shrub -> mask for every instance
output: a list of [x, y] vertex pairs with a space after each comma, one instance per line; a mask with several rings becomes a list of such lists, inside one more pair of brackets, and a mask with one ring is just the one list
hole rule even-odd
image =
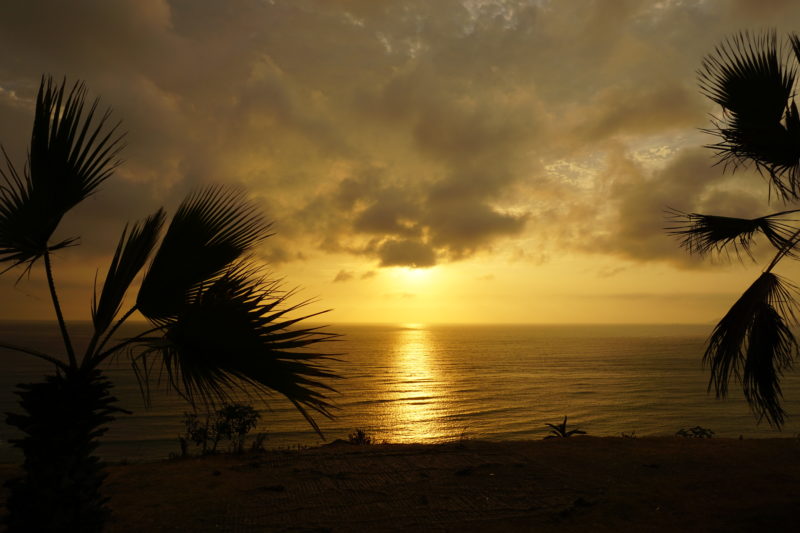
[[712, 438], [714, 434], [713, 430], [699, 426], [696, 426], [691, 428], [682, 428], [676, 432], [676, 436], [687, 438]]
[[[184, 413], [185, 434], [178, 437], [181, 450], [181, 456], [188, 456], [188, 443], [192, 442], [195, 446], [201, 448], [201, 454], [216, 453], [219, 441], [227, 440], [231, 441], [230, 451], [238, 453], [243, 452], [247, 434], [256, 427], [260, 415], [252, 406], [238, 403], [224, 403], [221, 408], [214, 413], [207, 413], [202, 423], [197, 413]], [[259, 433], [257, 437], [258, 447], [261, 448], [266, 437], [266, 433]]]
[[586, 434], [586, 432], [577, 428], [572, 430], [567, 431], [567, 416], [565, 415], [564, 419], [561, 424], [556, 425], [547, 423], [546, 426], [551, 428], [550, 435], [546, 436], [545, 439], [554, 438], [565, 438], [570, 437], [574, 435]]
[[348, 438], [348, 442], [352, 444], [359, 445], [369, 445], [374, 443], [375, 441], [374, 437], [369, 435], [363, 430], [357, 428], [353, 433], [349, 434]]
[[246, 436], [252, 429], [256, 427], [260, 415], [252, 406], [243, 404], [233, 403], [235, 404], [225, 404], [216, 414], [216, 419], [215, 432], [218, 438], [230, 440], [232, 451], [236, 453], [242, 453]]

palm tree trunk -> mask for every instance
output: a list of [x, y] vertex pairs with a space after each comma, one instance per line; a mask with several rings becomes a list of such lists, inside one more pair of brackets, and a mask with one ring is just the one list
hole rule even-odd
[[52, 270], [49, 251], [44, 252], [45, 269], [51, 296], [54, 307], [66, 350], [68, 355], [70, 367], [77, 368], [77, 363], [73, 348], [63, 315], [56, 290]]
[[23, 414], [8, 414], [7, 423], [20, 429], [25, 436], [10, 442], [24, 452], [23, 476], [5, 483], [10, 490], [7, 502], [8, 515], [6, 519], [9, 532], [101, 532], [109, 514], [100, 490], [105, 474], [102, 463], [93, 454], [98, 444], [97, 440], [106, 430], [105, 425], [113, 419], [112, 413], [123, 410], [113, 407], [116, 400], [109, 392], [111, 384], [98, 369], [87, 373], [71, 369], [45, 378], [44, 382], [17, 385]]

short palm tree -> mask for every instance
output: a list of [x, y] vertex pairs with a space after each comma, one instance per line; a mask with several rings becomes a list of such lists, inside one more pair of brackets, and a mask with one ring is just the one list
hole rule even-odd
[[[744, 219], [674, 211], [674, 223], [669, 231], [680, 239], [683, 247], [693, 254], [721, 253], [752, 257], [751, 246], [756, 236], [761, 235], [775, 248], [775, 254], [752, 285], [743, 293], [713, 330], [703, 359], [711, 371], [709, 390], [714, 389], [718, 397], [726, 397], [731, 378], [741, 383], [745, 397], [758, 419], [780, 428], [785, 420], [780, 383], [783, 372], [789, 369], [798, 352], [798, 342], [791, 328], [796, 324], [796, 287], [773, 271], [784, 258], [798, 259], [797, 247], [800, 242], [800, 227], [792, 216], [799, 211], [791, 208], [752, 219]], [[718, 137], [719, 141], [711, 146], [727, 170], [752, 165], [768, 180], [770, 192], [783, 202], [797, 201], [800, 196], [800, 116], [794, 99], [797, 69], [800, 64], [800, 38], [792, 34], [785, 45], [780, 43], [774, 30], [758, 34], [743, 32], [724, 41], [703, 62], [698, 74], [702, 93], [723, 108], [721, 117], [713, 121], [713, 127], [705, 131]]]
[[[94, 332], [83, 355], [76, 353], [58, 299], [51, 263], [51, 253], [77, 242], [75, 238], [52, 243], [52, 236], [64, 214], [94, 192], [114, 172], [123, 140], [118, 124], [110, 124], [110, 111], [97, 116], [98, 100], [86, 109], [84, 84], [77, 83], [70, 89], [44, 76], [38, 91], [30, 149], [24, 171], [19, 173], [6, 155], [6, 170], [0, 170], [4, 183], [0, 184], [0, 262], [7, 265], [3, 272], [22, 267], [19, 281], [42, 260], [66, 357], [8, 344], [0, 345], [52, 363], [54, 372], [39, 383], [19, 385], [21, 414], [9, 414], [6, 422], [20, 429], [24, 436], [13, 442], [25, 452], [24, 475], [10, 482], [7, 523], [10, 531], [101, 531], [108, 514], [100, 489], [104, 476], [101, 463], [92, 455], [98, 440], [118, 409], [100, 365], [115, 354], [127, 353], [143, 386], [153, 367], [165, 369], [169, 385], [191, 402], [215, 403], [247, 390], [251, 394], [278, 393], [288, 398], [321, 436], [311, 412], [330, 417], [329, 380], [339, 377], [323, 365], [332, 354], [317, 351], [315, 345], [336, 336], [319, 328], [300, 326], [301, 321], [316, 315], [291, 316], [307, 302], [288, 305], [292, 292], [281, 291], [279, 283], [265, 278], [247, 255], [269, 235], [269, 225], [242, 192], [221, 187], [206, 188], [184, 199], [158, 243], [166, 213], [160, 209], [142, 221], [124, 228], [99, 294], [95, 294], [91, 310]], [[141, 334], [120, 341], [114, 337], [121, 325], [138, 311], [151, 325]], [[142, 270], [144, 274], [133, 305], [122, 311], [129, 288]]]

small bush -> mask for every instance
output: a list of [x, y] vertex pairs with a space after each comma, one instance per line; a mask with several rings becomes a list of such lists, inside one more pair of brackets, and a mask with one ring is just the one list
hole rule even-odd
[[[188, 443], [192, 442], [196, 447], [200, 447], [203, 454], [212, 453], [216, 450], [218, 440], [214, 434], [209, 414], [206, 415], [204, 422], [201, 422], [197, 413], [184, 413], [184, 417], [185, 435], [178, 437], [181, 449], [181, 456], [189, 455], [188, 448]], [[213, 441], [212, 449], [209, 451], [209, 441]]]
[[352, 444], [359, 445], [369, 445], [375, 442], [375, 438], [367, 434], [364, 430], [360, 429], [356, 429], [354, 432], [348, 435], [348, 442]]
[[[208, 412], [202, 422], [196, 413], [184, 413], [185, 434], [178, 437], [180, 448], [180, 456], [185, 457], [189, 455], [189, 442], [193, 443], [200, 451], [201, 455], [216, 453], [220, 441], [230, 440], [230, 451], [238, 453], [243, 452], [247, 434], [256, 427], [260, 414], [250, 405], [236, 403], [226, 404], [212, 414]], [[258, 447], [263, 447], [263, 443], [266, 437], [266, 433], [260, 433], [257, 439]]]
[[677, 431], [675, 435], [685, 438], [712, 438], [714, 434], [713, 430], [699, 426], [696, 426], [691, 428], [682, 428]]
[[252, 429], [256, 427], [260, 415], [252, 406], [248, 405], [235, 403], [236, 404], [225, 404], [216, 414], [215, 432], [219, 439], [231, 440], [231, 448], [233, 452], [238, 453], [243, 452], [246, 436]]

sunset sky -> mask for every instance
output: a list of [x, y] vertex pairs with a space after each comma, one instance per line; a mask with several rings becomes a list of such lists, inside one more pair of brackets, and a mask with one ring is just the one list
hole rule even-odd
[[[700, 131], [719, 110], [699, 93], [695, 76], [703, 57], [726, 37], [740, 30], [800, 31], [800, 3], [792, 1], [362, 0], [77, 0], [69, 1], [10, 0], [3, 3], [0, 31], [0, 140], [19, 168], [30, 136], [34, 95], [42, 73], [82, 81], [122, 121], [127, 134], [125, 162], [100, 191], [68, 216], [58, 234], [82, 236], [81, 245], [55, 254], [56, 277], [69, 319], [87, 319], [96, 270], [101, 279], [124, 223], [146, 217], [162, 204], [172, 210], [188, 191], [209, 183], [242, 184], [274, 223], [275, 233], [257, 254], [288, 287], [301, 286], [300, 298], [319, 298], [308, 310], [331, 309], [327, 322], [504, 323], [714, 323], [762, 269], [762, 264], [691, 259], [664, 230], [666, 208], [738, 216], [755, 216], [786, 208], [768, 197], [766, 182], [752, 171], [724, 174], [705, 145], [714, 139]], [[45, 283], [39, 271], [15, 285], [19, 270], [0, 277], [0, 318], [52, 318]], [[800, 269], [787, 265], [781, 271], [800, 283]], [[766, 244], [755, 251], [760, 263], [770, 253]]]

